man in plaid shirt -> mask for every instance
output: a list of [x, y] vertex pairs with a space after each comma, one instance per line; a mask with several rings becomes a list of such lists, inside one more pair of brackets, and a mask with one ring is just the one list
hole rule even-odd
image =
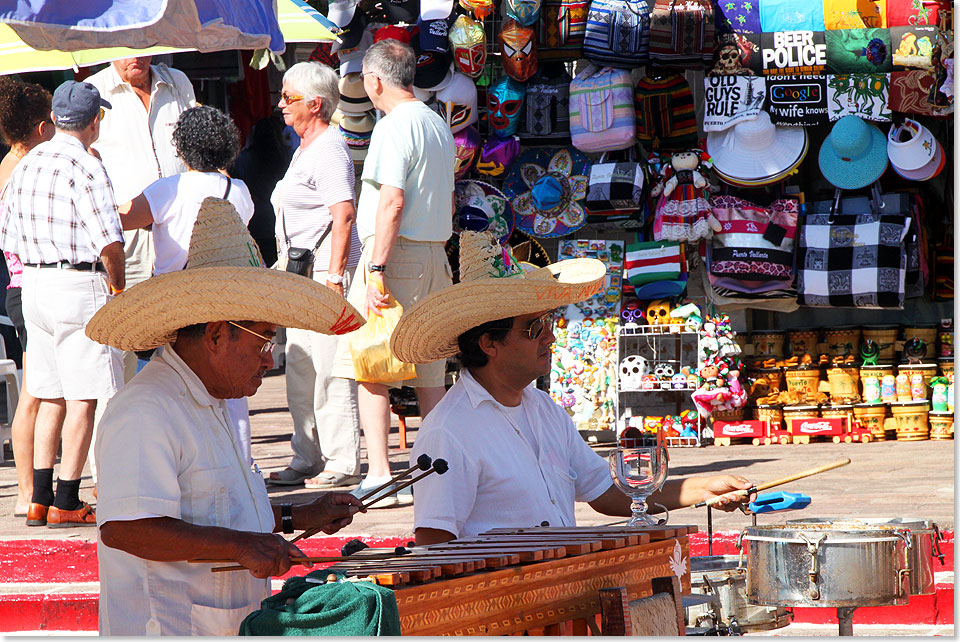
[[[13, 172], [4, 194], [0, 232], [0, 247], [19, 256], [23, 264], [23, 313], [29, 338], [27, 390], [41, 400], [34, 436], [34, 489], [26, 525], [60, 527], [96, 524], [94, 511], [79, 499], [80, 476], [89, 448], [97, 399], [111, 397], [123, 383], [121, 352], [88, 339], [83, 331], [88, 321], [110, 296], [123, 290], [125, 284], [123, 238], [112, 187], [101, 161], [87, 150], [97, 138], [104, 107], [111, 108], [93, 85], [69, 80], [55, 90], [52, 105], [56, 135], [27, 154]], [[62, 457], [55, 496], [53, 490], [53, 468], [61, 435], [62, 422]]]

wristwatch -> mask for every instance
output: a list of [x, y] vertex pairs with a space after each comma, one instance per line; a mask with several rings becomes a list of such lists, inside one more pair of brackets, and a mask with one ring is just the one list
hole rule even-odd
[[378, 272], [382, 273], [385, 272], [386, 266], [381, 264], [381, 265], [374, 264], [370, 261], [367, 265], [368, 272]]
[[328, 273], [326, 280], [327, 281], [336, 285], [341, 284], [343, 280], [343, 276], [339, 274]]
[[289, 503], [283, 503], [281, 506], [281, 529], [283, 533], [290, 534], [294, 532], [292, 516], [292, 505]]

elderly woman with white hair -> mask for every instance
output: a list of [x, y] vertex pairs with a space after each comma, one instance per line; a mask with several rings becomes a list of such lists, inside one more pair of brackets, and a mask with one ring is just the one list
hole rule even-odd
[[[340, 99], [337, 74], [329, 67], [317, 62], [300, 62], [284, 73], [280, 104], [285, 123], [292, 126], [301, 140], [284, 177], [278, 182], [271, 199], [276, 215], [276, 232], [279, 244], [279, 268], [287, 263], [290, 248], [313, 251], [312, 278], [342, 295], [347, 290], [362, 249], [354, 225], [356, 216], [354, 167], [344, 137], [330, 121]], [[338, 341], [337, 337], [296, 329], [286, 330], [286, 394], [295, 429], [290, 442], [294, 455], [287, 469], [271, 473], [268, 482], [281, 485], [305, 485], [310, 488], [334, 488], [358, 483], [360, 466], [359, 429], [356, 381], [330, 376]]]

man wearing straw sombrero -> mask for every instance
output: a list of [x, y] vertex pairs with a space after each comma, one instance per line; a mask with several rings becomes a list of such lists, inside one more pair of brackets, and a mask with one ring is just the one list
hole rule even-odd
[[[235, 635], [243, 618], [270, 595], [269, 577], [285, 574], [299, 550], [274, 532], [318, 528], [332, 534], [349, 523], [361, 504], [349, 493], [329, 493], [308, 504], [271, 506], [260, 471], [246, 461], [223, 400], [254, 394], [273, 363], [274, 338], [278, 325], [339, 335], [357, 328], [364, 322], [352, 306], [324, 285], [291, 273], [262, 268], [258, 249], [230, 202], [216, 197], [203, 200], [191, 238], [186, 269], [156, 276], [130, 288], [103, 307], [85, 328], [90, 339], [125, 350], [161, 349], [148, 365], [110, 401], [101, 421], [94, 451], [100, 474], [97, 513], [101, 635]], [[250, 573], [211, 573], [211, 565], [189, 560], [232, 560], [249, 569]]]
[[[594, 259], [570, 259], [525, 273], [489, 233], [466, 232], [461, 233], [460, 283], [430, 295], [405, 313], [392, 335], [391, 348], [400, 360], [419, 363], [457, 355], [462, 367], [458, 381], [423, 421], [410, 456], [414, 462], [424, 451], [450, 462], [446, 475], [426, 477], [418, 484], [414, 506], [414, 528], [418, 546], [472, 536], [490, 529], [538, 526], [544, 522], [554, 527], [575, 525], [574, 502], [583, 500], [600, 513], [629, 517], [631, 500], [612, 484], [607, 462], [589, 448], [562, 407], [531, 383], [550, 371], [554, 308], [587, 300], [602, 288], [605, 265]], [[751, 486], [740, 476], [720, 475], [669, 481], [648, 500], [674, 509]], [[740, 499], [724, 498], [717, 506], [731, 511]]]

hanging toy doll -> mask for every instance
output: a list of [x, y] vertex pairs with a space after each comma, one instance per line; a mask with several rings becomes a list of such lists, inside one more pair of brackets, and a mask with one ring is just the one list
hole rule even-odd
[[702, 239], [710, 238], [714, 232], [721, 231], [720, 223], [713, 214], [709, 199], [709, 183], [704, 175], [703, 171], [712, 167], [712, 161], [705, 151], [698, 149], [692, 149], [687, 151], [675, 153], [661, 171], [665, 180], [657, 204], [653, 230], [655, 240], [684, 241], [694, 243]]

